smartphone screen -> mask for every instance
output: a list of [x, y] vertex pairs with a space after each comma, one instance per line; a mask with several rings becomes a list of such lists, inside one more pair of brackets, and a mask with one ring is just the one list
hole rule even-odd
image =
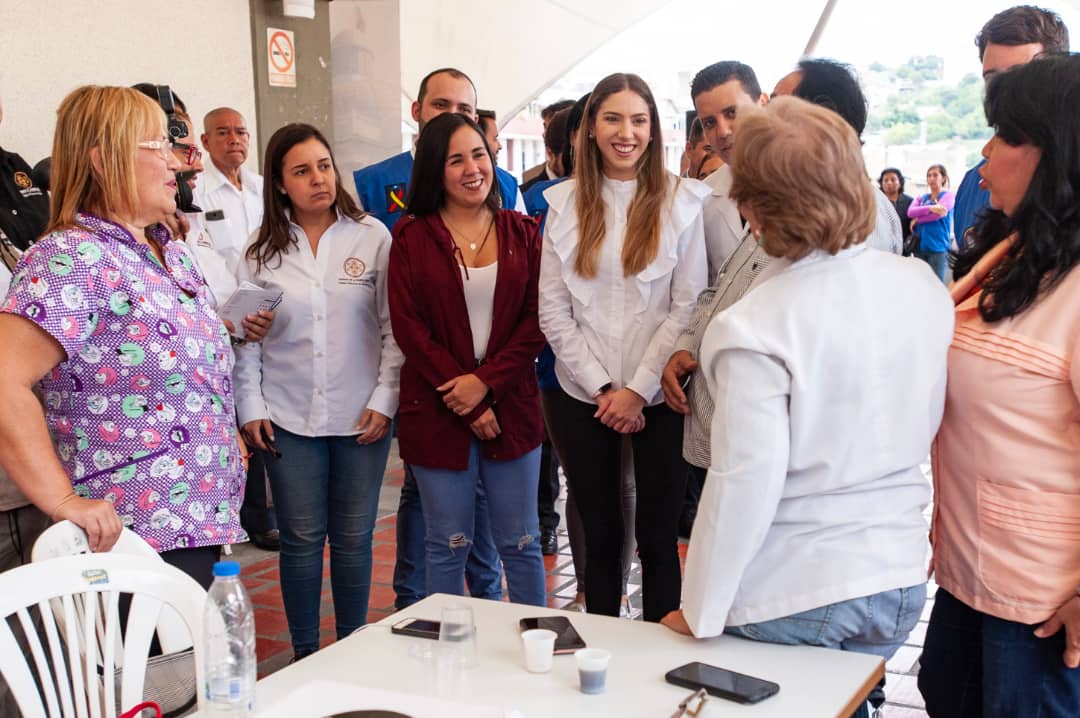
[[394, 624], [391, 629], [392, 633], [426, 638], [438, 640], [441, 625], [439, 621], [414, 618], [407, 618]]
[[777, 693], [780, 688], [776, 683], [699, 662], [694, 662], [679, 667], [667, 673], [665, 677], [669, 683], [689, 688], [705, 688], [709, 694], [742, 703], [756, 703]]
[[548, 617], [522, 618], [519, 622], [520, 631], [536, 629], [544, 629], [551, 630], [557, 634], [554, 646], [554, 654], [561, 654], [572, 653], [587, 646], [584, 642], [566, 616], [550, 616]]

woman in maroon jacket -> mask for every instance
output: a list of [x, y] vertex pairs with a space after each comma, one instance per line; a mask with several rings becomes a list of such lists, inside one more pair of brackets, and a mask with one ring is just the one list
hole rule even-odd
[[444, 113], [426, 124], [418, 140], [407, 205], [410, 214], [395, 225], [387, 278], [393, 334], [405, 357], [401, 378], [398, 436], [402, 460], [412, 466], [424, 506], [428, 591], [462, 595], [465, 562], [472, 539], [477, 480], [483, 482], [488, 501], [493, 534], [506, 574], [511, 601], [545, 606], [545, 586], [537, 513], [537, 485], [543, 428], [533, 361], [544, 343], [537, 312], [540, 245], [536, 222], [519, 213], [500, 209], [494, 159], [477, 124], [463, 115]]

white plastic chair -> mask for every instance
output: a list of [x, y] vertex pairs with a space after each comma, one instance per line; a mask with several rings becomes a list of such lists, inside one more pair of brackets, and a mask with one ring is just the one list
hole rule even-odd
[[[39, 536], [31, 550], [31, 562], [37, 562], [56, 558], [90, 553], [87, 535], [83, 529], [68, 520], [64, 520], [52, 525]], [[189, 634], [179, 615], [166, 607], [158, 620], [157, 630], [159, 642], [163, 653], [170, 654], [186, 650], [192, 646]], [[125, 527], [112, 549], [112, 553], [140, 556], [163, 563], [158, 553], [143, 539]], [[81, 609], [77, 606], [76, 616], [81, 616]]]
[[[62, 557], [25, 565], [0, 574], [0, 670], [26, 718], [102, 718], [116, 718], [118, 702], [125, 711], [142, 701], [148, 654], [161, 609], [169, 605], [186, 625], [194, 650], [197, 687], [203, 685], [202, 615], [206, 593], [193, 578], [159, 560], [115, 553], [101, 553]], [[132, 606], [126, 626], [120, 627], [118, 604], [121, 593], [132, 594]], [[30, 651], [25, 656], [7, 622], [14, 617], [20, 624]], [[41, 634], [37, 629], [29, 609], [36, 606], [40, 613]], [[82, 621], [76, 617], [76, 606], [81, 604], [86, 614]], [[198, 691], [198, 707], [205, 708], [202, 692]], [[105, 628], [99, 639], [98, 623]], [[116, 685], [120, 685], [120, 698], [117, 702]]]

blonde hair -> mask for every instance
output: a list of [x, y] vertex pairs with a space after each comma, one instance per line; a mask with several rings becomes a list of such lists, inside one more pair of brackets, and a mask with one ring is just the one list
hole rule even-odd
[[733, 181], [730, 197], [740, 205], [749, 207], [761, 225], [763, 248], [769, 255], [797, 260], [817, 248], [833, 254], [865, 240], [876, 225], [876, 207], [873, 192], [863, 160], [861, 144], [852, 127], [837, 113], [795, 97], [779, 97], [764, 108], [741, 109], [732, 162]]
[[577, 183], [576, 208], [579, 226], [579, 234], [574, 269], [580, 275], [587, 278], [595, 277], [598, 269], [598, 258], [606, 233], [601, 189], [603, 178], [603, 159], [593, 135], [599, 107], [614, 93], [629, 90], [642, 98], [649, 107], [651, 140], [638, 164], [636, 193], [628, 209], [627, 223], [621, 256], [624, 276], [632, 276], [644, 270], [658, 255], [660, 240], [660, 211], [670, 192], [663, 160], [663, 142], [658, 110], [649, 87], [640, 77], [634, 74], [616, 73], [601, 80], [591, 94], [584, 108], [584, 120], [575, 142], [575, 178]]
[[[135, 167], [138, 142], [148, 133], [160, 131], [161, 138], [165, 136], [165, 116], [160, 106], [137, 90], [123, 87], [101, 86], [82, 86], [71, 92], [62, 102], [57, 112], [57, 121], [52, 152], [51, 187], [52, 194], [50, 219], [46, 233], [77, 227], [76, 212], [89, 212], [105, 218], [129, 217], [137, 213], [138, 191]], [[95, 149], [98, 167], [90, 160]]]

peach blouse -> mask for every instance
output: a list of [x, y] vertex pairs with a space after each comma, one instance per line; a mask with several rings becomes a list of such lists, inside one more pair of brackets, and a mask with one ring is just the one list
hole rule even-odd
[[981, 290], [954, 293], [957, 299], [954, 339], [950, 348], [945, 413], [932, 453], [935, 490], [935, 513], [931, 531], [937, 583], [969, 606], [990, 615], [1027, 624], [1045, 621], [1080, 588], [1080, 269], [1076, 268], [1024, 313], [992, 324], [983, 321], [977, 309]]

